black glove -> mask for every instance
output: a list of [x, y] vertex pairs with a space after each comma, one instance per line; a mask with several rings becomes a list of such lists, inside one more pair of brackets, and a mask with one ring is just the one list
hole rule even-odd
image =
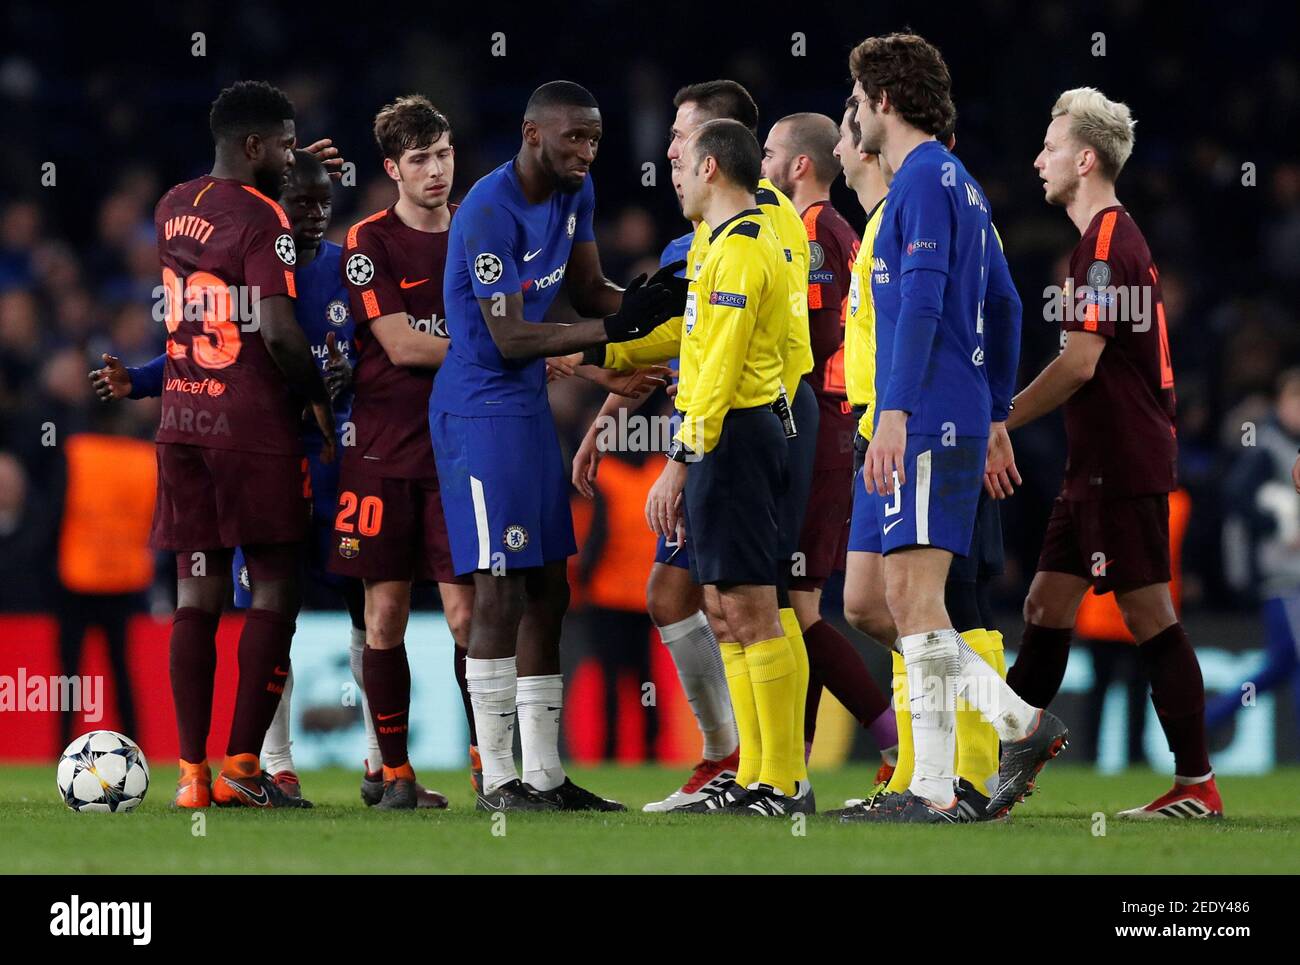
[[863, 466], [868, 448], [870, 442], [859, 432], [855, 430], [854, 445], [854, 463], [853, 461], [854, 475], [856, 476]]
[[663, 266], [649, 279], [648, 286], [661, 285], [671, 292], [673, 299], [673, 310], [670, 317], [684, 314], [689, 284], [689, 280], [684, 277], [679, 277], [676, 273], [686, 268], [686, 260], [679, 260]]
[[623, 294], [621, 306], [618, 312], [604, 319], [607, 340], [611, 343], [629, 341], [647, 334], [669, 318], [682, 312], [673, 312], [674, 299], [672, 291], [661, 283], [647, 284], [647, 276], [643, 273], [632, 280]]

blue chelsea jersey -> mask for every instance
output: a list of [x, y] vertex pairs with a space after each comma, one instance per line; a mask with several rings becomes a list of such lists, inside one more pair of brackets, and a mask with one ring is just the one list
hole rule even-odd
[[477, 300], [522, 293], [525, 321], [542, 322], [562, 284], [574, 243], [593, 241], [594, 189], [589, 175], [577, 192], [555, 192], [540, 204], [530, 204], [524, 196], [511, 159], [478, 181], [467, 194], [451, 224], [444, 278], [444, 298], [450, 342], [447, 359], [439, 370], [430, 400], [430, 410], [461, 416], [531, 415], [548, 410], [544, 358], [508, 360], [497, 350]]
[[[326, 337], [329, 332], [334, 332], [338, 349], [352, 365], [356, 364], [354, 335], [355, 324], [350, 312], [348, 295], [340, 268], [342, 248], [333, 242], [322, 240], [316, 256], [310, 263], [297, 269], [295, 275], [298, 296], [294, 304], [295, 316], [309, 343], [313, 355], [323, 374], [328, 356]], [[342, 433], [342, 425], [350, 413], [351, 392], [340, 394], [333, 404], [338, 431]], [[304, 436], [318, 436], [312, 421]]]
[[875, 308], [877, 348], [876, 391], [879, 402], [876, 413], [895, 408], [909, 412], [908, 433], [988, 436], [990, 416], [990, 389], [984, 361], [984, 304], [989, 282], [991, 253], [997, 245], [985, 195], [958, 158], [939, 143], [929, 140], [909, 153], [894, 177], [874, 245], [871, 270], [871, 292]]

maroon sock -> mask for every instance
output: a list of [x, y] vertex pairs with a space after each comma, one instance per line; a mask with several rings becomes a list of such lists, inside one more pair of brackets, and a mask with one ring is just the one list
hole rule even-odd
[[1175, 757], [1175, 773], [1182, 777], [1199, 777], [1211, 771], [1206, 742], [1204, 722], [1204, 684], [1198, 660], [1181, 623], [1175, 623], [1139, 646], [1139, 655], [1150, 681], [1152, 700], [1169, 746]]
[[[809, 676], [805, 708], [805, 756], [809, 753], [815, 737], [817, 716], [824, 684], [812, 663], [810, 654], [809, 669]], [[807, 640], [805, 635], [805, 645], [807, 648]]]
[[374, 724], [383, 764], [390, 768], [397, 768], [407, 763], [411, 679], [405, 644], [395, 648], [382, 650], [366, 646], [363, 657], [363, 677], [367, 700]]
[[181, 607], [175, 611], [170, 641], [170, 677], [176, 712], [180, 757], [190, 763], [201, 763], [207, 756], [206, 745], [210, 726], [216, 663], [215, 638], [220, 615], [192, 607]]
[[861, 656], [851, 642], [825, 620], [820, 620], [803, 633], [810, 666], [810, 673], [815, 672], [826, 688], [859, 722], [864, 728], [870, 729], [887, 712], [891, 721], [893, 717], [889, 701], [872, 678]]
[[477, 746], [477, 739], [473, 708], [467, 685], [466, 671], [467, 649], [453, 645], [455, 677], [461, 694], [469, 732], [469, 741], [471, 746]]
[[1072, 628], [1048, 628], [1029, 623], [1025, 628], [1020, 647], [1013, 665], [1007, 672], [1006, 681], [1015, 693], [1035, 708], [1046, 708], [1059, 691], [1067, 666]]
[[290, 649], [296, 622], [273, 611], [255, 608], [247, 610], [238, 648], [238, 678], [236, 702], [227, 751], [228, 756], [240, 754], [259, 754], [268, 728], [278, 708], [290, 666]]

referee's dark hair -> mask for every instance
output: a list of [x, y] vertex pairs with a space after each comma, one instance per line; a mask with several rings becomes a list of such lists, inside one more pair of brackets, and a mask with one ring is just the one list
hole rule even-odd
[[756, 138], [759, 116], [757, 105], [745, 87], [733, 80], [720, 79], [685, 86], [679, 89], [673, 100], [674, 107], [680, 107], [685, 103], [694, 103], [712, 119], [728, 119], [736, 121], [745, 126]]
[[938, 49], [918, 35], [909, 33], [892, 33], [884, 36], [868, 38], [854, 48], [850, 56], [850, 74], [862, 87], [872, 105], [878, 104], [883, 93], [888, 93], [893, 110], [906, 122], [926, 134], [936, 135], [955, 126], [956, 110], [951, 97], [951, 74]]
[[284, 92], [264, 81], [246, 81], [237, 82], [221, 91], [211, 106], [209, 119], [211, 132], [215, 141], [240, 140], [252, 134], [262, 134], [286, 121], [295, 119], [295, 111], [292, 103]]
[[524, 115], [525, 119], [536, 119], [537, 114], [547, 109], [555, 107], [571, 107], [599, 109], [596, 99], [586, 88], [574, 82], [563, 80], [556, 80], [543, 84], [534, 90], [527, 103]]
[[741, 187], [752, 194], [756, 191], [761, 173], [762, 152], [754, 135], [743, 123], [730, 119], [715, 119], [704, 123], [692, 133], [690, 139], [696, 171], [705, 157], [714, 157], [719, 170], [728, 181]]

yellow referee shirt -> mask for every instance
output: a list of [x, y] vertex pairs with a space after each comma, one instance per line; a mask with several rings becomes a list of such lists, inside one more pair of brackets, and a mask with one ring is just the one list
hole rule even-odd
[[725, 415], [731, 410], [772, 404], [780, 394], [789, 338], [791, 288], [785, 253], [767, 220], [753, 209], [738, 214], [710, 232], [708, 251], [688, 292], [681, 343], [679, 392], [676, 401], [683, 418], [676, 439], [695, 453], [710, 452], [717, 443]]
[[847, 397], [851, 405], [866, 407], [859, 421], [858, 430], [864, 438], [871, 440], [875, 398], [876, 346], [874, 309], [871, 292], [871, 280], [874, 243], [881, 221], [886, 199], [882, 199], [869, 216], [859, 251], [852, 268], [845, 327], [844, 371]]

